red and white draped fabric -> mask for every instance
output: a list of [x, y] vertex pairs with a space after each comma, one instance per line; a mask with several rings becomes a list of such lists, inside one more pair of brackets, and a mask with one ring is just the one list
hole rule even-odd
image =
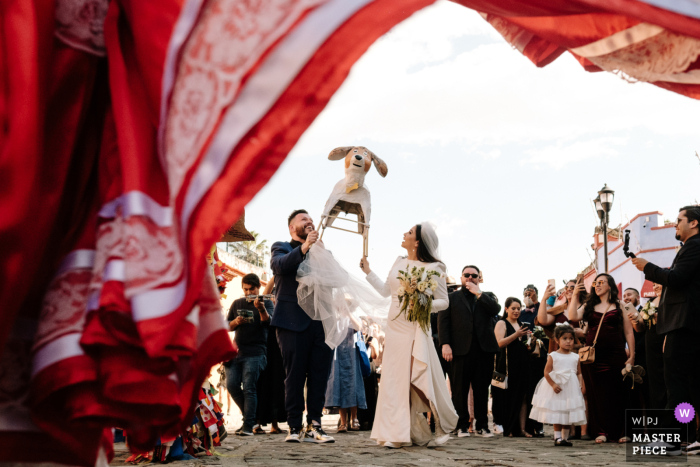
[[482, 0], [452, 0], [457, 3], [477, 10], [512, 45], [538, 66], [545, 66], [565, 52], [571, 53], [588, 72], [605, 71], [616, 73], [626, 80], [646, 82], [700, 100], [700, 3], [664, 0], [555, 0], [544, 2], [537, 0], [516, 0], [504, 1]]
[[246, 204], [267, 181], [346, 77], [352, 65], [380, 35], [433, 0], [406, 0], [397, 8], [394, 0], [4, 0], [0, 5], [0, 172], [4, 183], [0, 191], [0, 384], [0, 461], [50, 461], [93, 466], [102, 447], [109, 456], [112, 426], [126, 428], [133, 451], [150, 450], [158, 438], [172, 439], [191, 422], [194, 402], [212, 365], [235, 355], [222, 314], [213, 276], [204, 258], [214, 243], [241, 214]]
[[[133, 451], [149, 450], [157, 438], [171, 439], [189, 423], [199, 389], [212, 364], [236, 355], [227, 334], [214, 282], [204, 258], [214, 242], [239, 217], [246, 203], [266, 184], [301, 135], [343, 82], [353, 64], [381, 34], [435, 0], [2, 0], [0, 4], [0, 309], [0, 461], [46, 461], [93, 466], [102, 448], [109, 458], [112, 426], [128, 429]], [[505, 38], [540, 67], [568, 51], [589, 71], [618, 71], [629, 79], [645, 81], [698, 99], [699, 11], [696, 3], [665, 0], [458, 0], [481, 13]]]

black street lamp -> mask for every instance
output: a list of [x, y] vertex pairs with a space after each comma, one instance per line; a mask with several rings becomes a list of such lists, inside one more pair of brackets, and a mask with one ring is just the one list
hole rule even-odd
[[603, 234], [604, 250], [604, 257], [605, 273], [608, 274], [608, 229], [609, 213], [612, 207], [614, 196], [614, 190], [610, 189], [606, 183], [603, 188], [598, 192], [598, 196], [595, 201], [596, 206], [596, 210], [601, 221]]

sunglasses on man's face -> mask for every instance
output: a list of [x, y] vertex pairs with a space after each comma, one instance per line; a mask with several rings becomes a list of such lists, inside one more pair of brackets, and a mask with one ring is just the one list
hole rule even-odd
[[479, 274], [475, 274], [465, 273], [463, 276], [466, 278], [470, 278], [470, 277], [475, 279], [479, 277]]

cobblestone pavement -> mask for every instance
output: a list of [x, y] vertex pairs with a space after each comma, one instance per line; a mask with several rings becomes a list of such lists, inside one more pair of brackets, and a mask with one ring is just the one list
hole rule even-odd
[[[228, 426], [229, 435], [216, 450], [216, 455], [195, 460], [175, 462], [178, 467], [197, 467], [201, 465], [224, 467], [244, 465], [271, 466], [285, 466], [311, 464], [327, 466], [353, 465], [358, 466], [535, 466], [647, 466], [676, 465], [680, 464], [625, 462], [625, 446], [612, 443], [597, 445], [592, 441], [573, 441], [574, 446], [570, 448], [554, 447], [550, 430], [547, 437], [539, 439], [508, 438], [498, 435], [492, 438], [459, 438], [455, 436], [443, 446], [435, 448], [417, 447], [390, 449], [377, 446], [369, 437], [369, 431], [334, 434], [338, 416], [324, 416], [323, 421], [325, 430], [337, 439], [335, 443], [320, 445], [312, 443], [284, 443], [285, 434], [242, 437], [233, 435], [233, 419]], [[127, 452], [117, 453], [112, 465], [123, 465]], [[690, 457], [687, 465], [700, 465], [700, 459]], [[286, 429], [286, 425], [280, 427]]]

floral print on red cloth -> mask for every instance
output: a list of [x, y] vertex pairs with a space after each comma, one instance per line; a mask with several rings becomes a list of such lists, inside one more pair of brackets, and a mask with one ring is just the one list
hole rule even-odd
[[[173, 227], [158, 225], [146, 216], [131, 216], [124, 220], [121, 210], [117, 210], [116, 217], [99, 225], [97, 237], [97, 255], [92, 287], [97, 289], [105, 280], [119, 280], [124, 282], [124, 295], [128, 299], [140, 293], [151, 290], [166, 284], [171, 284], [182, 278], [184, 265], [182, 254]], [[105, 275], [109, 261], [124, 261], [123, 276]]]
[[48, 343], [55, 340], [64, 335], [72, 333], [82, 333], [85, 321], [85, 310], [88, 299], [90, 278], [92, 274], [92, 269], [70, 270], [53, 280], [44, 298], [36, 336], [32, 351], [40, 349]]
[[171, 193], [178, 193], [186, 173], [197, 159], [221, 117], [222, 113], [236, 98], [244, 80], [271, 45], [281, 38], [305, 12], [327, 0], [306, 0], [291, 2], [284, 0], [210, 0], [206, 6], [201, 19], [193, 30], [191, 38], [184, 47], [168, 111], [165, 132], [165, 156]]
[[700, 84], [700, 70], [686, 71], [691, 64], [695, 62], [700, 54], [700, 40], [695, 38], [665, 30], [657, 35], [604, 55], [587, 57], [592, 62], [603, 70], [613, 72], [622, 72], [630, 78], [635, 80], [648, 82], [665, 81], [689, 84]]
[[55, 17], [56, 21], [55, 30], [56, 37], [69, 46], [101, 57], [106, 55], [103, 25], [107, 12], [109, 0], [57, 0], [55, 6]]

